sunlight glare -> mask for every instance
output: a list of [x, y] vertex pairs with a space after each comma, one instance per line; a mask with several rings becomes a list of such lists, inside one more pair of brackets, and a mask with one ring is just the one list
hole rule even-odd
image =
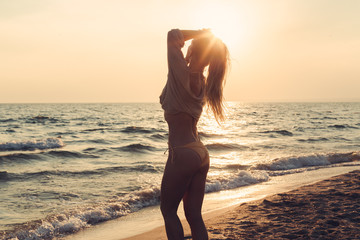
[[225, 2], [218, 2], [212, 1], [201, 6], [201, 11], [197, 13], [197, 20], [196, 25], [205, 28], [210, 28], [214, 35], [218, 37], [231, 49], [238, 48], [244, 43], [244, 38], [246, 34], [246, 25], [240, 20], [245, 16], [241, 13], [234, 10], [236, 9]]

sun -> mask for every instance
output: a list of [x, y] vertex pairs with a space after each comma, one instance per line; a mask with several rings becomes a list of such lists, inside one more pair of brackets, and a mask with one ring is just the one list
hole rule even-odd
[[234, 49], [242, 48], [241, 47], [245, 42], [247, 33], [246, 24], [242, 20], [244, 16], [240, 11], [235, 7], [226, 3], [226, 1], [210, 1], [203, 5], [199, 6], [200, 11], [196, 13], [195, 24], [201, 28], [210, 28], [214, 35], [222, 40], [229, 48]]

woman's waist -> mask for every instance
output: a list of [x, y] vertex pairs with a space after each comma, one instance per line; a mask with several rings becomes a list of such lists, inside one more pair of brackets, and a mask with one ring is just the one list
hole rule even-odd
[[173, 145], [182, 145], [186, 144], [190, 142], [198, 141], [199, 139], [197, 131], [197, 120], [188, 114], [183, 112], [175, 114], [170, 114], [166, 112], [165, 113], [165, 120], [167, 121], [169, 130], [169, 137], [168, 141]]
[[168, 140], [169, 145], [170, 145], [174, 147], [178, 146], [182, 146], [193, 142], [201, 142], [197, 133], [193, 133], [180, 131], [173, 132], [169, 131], [169, 135]]

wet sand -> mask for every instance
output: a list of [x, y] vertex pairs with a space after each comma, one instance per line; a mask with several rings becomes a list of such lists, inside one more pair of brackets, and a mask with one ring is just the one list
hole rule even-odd
[[[241, 204], [240, 206], [233, 207], [203, 216], [208, 230], [210, 239], [320, 239], [360, 239], [360, 171], [357, 170], [349, 173], [337, 176], [309, 185], [304, 186], [289, 192], [273, 195], [260, 200]], [[167, 239], [163, 226], [149, 232], [129, 238], [127, 238], [133, 240], [148, 239]], [[187, 224], [183, 222], [186, 237], [191, 235]]]

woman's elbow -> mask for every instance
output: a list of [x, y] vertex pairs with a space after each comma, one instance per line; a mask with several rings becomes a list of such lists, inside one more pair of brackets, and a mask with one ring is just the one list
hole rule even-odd
[[184, 45], [184, 38], [180, 30], [178, 29], [173, 29], [169, 31], [167, 35], [167, 39], [168, 45], [176, 45], [178, 47], [182, 48]]

